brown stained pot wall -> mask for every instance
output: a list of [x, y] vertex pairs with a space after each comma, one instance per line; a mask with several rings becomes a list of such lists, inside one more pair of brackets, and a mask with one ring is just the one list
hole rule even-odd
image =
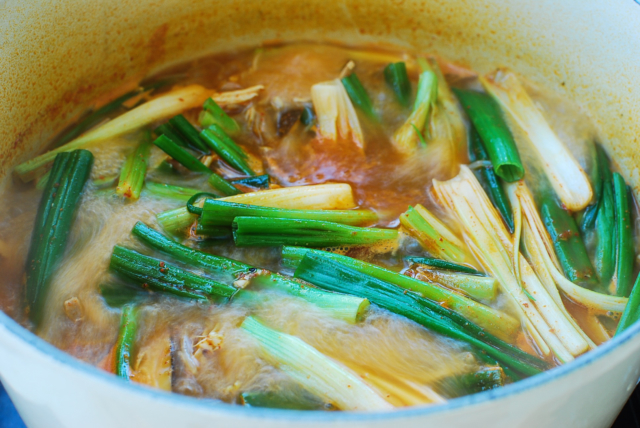
[[[0, 175], [4, 176], [16, 162], [24, 160], [94, 99], [159, 68], [212, 52], [257, 44], [266, 40], [334, 40], [356, 44], [383, 41], [412, 49], [440, 54], [483, 71], [502, 65], [510, 66], [533, 81], [578, 101], [594, 119], [608, 148], [621, 160], [623, 170], [638, 189], [640, 173], [636, 166], [638, 160], [640, 95], [637, 79], [640, 74], [640, 7], [631, 1], [612, 12], [604, 0], [585, 2], [540, 0], [536, 2], [509, 0], [470, 1], [466, 0], [396, 1], [352, 0], [307, 0], [303, 3], [291, 0], [196, 1], [182, 0], [46, 0], [40, 1], [6, 0], [0, 8]], [[626, 18], [613, 36], [607, 23], [619, 21], [614, 13], [622, 17], [638, 13], [635, 27]], [[530, 36], [534, 16], [536, 21], [548, 23], [542, 37]], [[580, 31], [585, 28], [595, 29], [601, 37], [583, 41]]]

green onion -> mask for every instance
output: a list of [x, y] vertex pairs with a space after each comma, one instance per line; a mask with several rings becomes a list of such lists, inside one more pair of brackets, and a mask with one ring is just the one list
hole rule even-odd
[[241, 191], [236, 188], [230, 183], [216, 173], [211, 173], [208, 180], [209, 185], [222, 194], [226, 196], [231, 196], [236, 195], [242, 193]]
[[111, 257], [110, 268], [121, 275], [135, 281], [144, 288], [149, 288], [153, 290], [191, 299], [205, 301], [210, 297], [216, 299], [220, 297], [231, 297], [236, 293], [236, 288], [194, 274], [156, 259], [141, 254], [121, 246], [115, 246]]
[[510, 130], [505, 122], [499, 106], [489, 95], [471, 90], [453, 89], [485, 145], [487, 151], [494, 168], [496, 175], [508, 182], [516, 181], [524, 177], [524, 168], [516, 145]]
[[[317, 185], [295, 186], [254, 192], [219, 198], [224, 201], [278, 208], [291, 209], [305, 209], [314, 210], [325, 209], [329, 210], [338, 209], [352, 209], [356, 206], [350, 185], [343, 183], [338, 184], [323, 184]], [[169, 233], [186, 228], [194, 222], [197, 217], [188, 211], [185, 207], [164, 212], [157, 215], [158, 220]]]
[[121, 96], [92, 112], [70, 130], [58, 139], [55, 144], [56, 147], [61, 146], [74, 139], [90, 128], [103, 120], [111, 113], [121, 108], [126, 101], [138, 95], [165, 85], [169, 82], [165, 81], [161, 81], [149, 85], [145, 85], [141, 88], [131, 91]]
[[606, 289], [610, 283], [614, 275], [616, 266], [616, 249], [617, 237], [615, 213], [615, 204], [613, 190], [613, 184], [611, 180], [602, 181], [602, 191], [601, 200], [597, 210], [596, 225], [597, 242], [595, 250], [594, 265], [600, 279], [601, 286]]
[[188, 188], [161, 183], [147, 181], [145, 184], [146, 189], [153, 194], [161, 197], [174, 199], [186, 202], [194, 195], [201, 192], [201, 190], [192, 188]]
[[508, 366], [528, 375], [537, 374], [548, 367], [547, 363], [501, 340], [450, 310], [433, 301], [419, 297], [413, 294], [405, 294], [401, 288], [361, 272], [324, 256], [307, 252], [296, 270], [295, 276], [326, 290], [353, 294], [367, 299], [381, 307], [411, 320], [438, 333], [467, 343], [497, 359]]
[[309, 127], [315, 124], [316, 120], [316, 116], [312, 106], [310, 105], [305, 105], [299, 120], [307, 127]]
[[206, 129], [222, 140], [225, 145], [243, 159], [248, 159], [247, 153], [239, 146], [235, 142], [222, 128], [216, 124], [213, 124]]
[[476, 324], [488, 332], [505, 340], [513, 338], [520, 328], [520, 323], [506, 314], [472, 300], [450, 290], [441, 287], [435, 284], [418, 280], [383, 268], [375, 265], [345, 256], [318, 250], [285, 246], [282, 251], [283, 266], [295, 269], [306, 254], [316, 254], [340, 263], [361, 273], [392, 284], [406, 290], [412, 291], [433, 301], [438, 302], [458, 313], [463, 317]]
[[200, 85], [191, 85], [170, 92], [145, 103], [90, 131], [66, 144], [19, 165], [15, 169], [16, 174], [25, 182], [33, 180], [37, 175], [37, 170], [52, 162], [58, 153], [70, 151], [81, 148], [88, 144], [113, 138], [128, 133], [162, 119], [169, 117], [200, 104], [203, 98], [209, 91]]
[[[261, 270], [257, 276], [251, 277], [251, 285], [283, 291], [290, 295], [301, 298], [319, 307], [328, 312], [334, 317], [353, 323], [360, 319], [370, 303], [364, 299], [342, 294], [326, 292], [298, 282], [286, 276]], [[209, 272], [225, 276], [230, 280], [241, 279], [243, 275], [255, 273], [257, 269], [242, 262], [202, 252], [177, 243], [139, 221], [132, 229], [132, 233], [146, 245], [154, 249], [164, 253], [184, 263], [202, 268]]]
[[207, 166], [202, 163], [194, 156], [185, 149], [181, 147], [171, 140], [165, 135], [161, 135], [153, 143], [178, 162], [191, 171], [203, 173], [209, 175], [208, 183], [215, 189], [227, 196], [241, 193], [235, 187], [223, 178], [210, 170]]
[[133, 361], [133, 350], [138, 330], [138, 318], [139, 310], [137, 306], [133, 305], [125, 305], [122, 310], [121, 320], [118, 338], [116, 345], [115, 370], [114, 371], [117, 376], [129, 381], [132, 374], [131, 366]]
[[191, 171], [203, 173], [208, 175], [213, 172], [188, 151], [170, 139], [165, 135], [160, 135], [153, 143], [183, 166]]
[[577, 225], [574, 219], [567, 211], [560, 207], [557, 201], [553, 195], [546, 194], [542, 196], [540, 208], [540, 212], [542, 219], [555, 247], [558, 259], [568, 279], [574, 282], [583, 284], [587, 288], [592, 289], [598, 285], [596, 277], [584, 243], [582, 239]]
[[168, 255], [184, 263], [206, 269], [206, 271], [227, 275], [231, 278], [235, 278], [242, 273], [248, 273], [253, 269], [250, 265], [234, 260], [199, 251], [185, 246], [174, 241], [166, 237], [157, 231], [141, 222], [137, 222], [132, 230], [132, 234], [142, 241], [146, 245], [152, 248]]
[[[473, 169], [474, 174], [505, 222], [510, 232], [514, 233], [514, 223], [512, 207], [496, 174], [492, 165], [490, 166], [482, 166]], [[470, 162], [485, 161], [489, 161], [490, 158], [478, 133], [473, 125], [470, 126], [469, 147], [469, 158]]]
[[430, 119], [429, 118], [437, 99], [437, 95], [438, 81], [436, 73], [432, 71], [425, 71], [421, 73], [419, 80], [417, 94], [412, 112], [405, 122], [394, 134], [393, 139], [394, 146], [401, 154], [408, 154], [412, 153], [417, 149], [419, 141], [418, 134], [424, 132], [426, 126]]
[[387, 410], [393, 407], [367, 385], [360, 377], [343, 366], [322, 354], [315, 349], [298, 338], [270, 329], [252, 317], [247, 317], [241, 327], [245, 331], [256, 339], [265, 355], [272, 364], [282, 370], [307, 390], [328, 402], [335, 403], [337, 407], [343, 410]]
[[256, 175], [255, 173], [246, 162], [245, 157], [242, 156], [243, 152], [238, 153], [238, 150], [234, 149], [235, 143], [225, 134], [216, 133], [211, 129], [217, 125], [213, 125], [211, 128], [203, 130], [201, 134], [202, 139], [215, 153], [219, 155], [221, 159], [232, 167], [244, 174], [253, 176]]
[[200, 116], [200, 123], [203, 128], [207, 128], [214, 124], [219, 125], [228, 135], [236, 135], [240, 130], [238, 123], [233, 119], [227, 115], [225, 111], [211, 98], [210, 98], [205, 101], [203, 106], [205, 114]]
[[447, 228], [442, 222], [423, 206], [419, 204], [414, 207], [410, 207], [407, 211], [400, 216], [400, 222], [405, 229], [420, 242], [420, 244], [432, 255], [456, 263], [460, 263], [473, 264], [472, 259], [465, 249], [464, 243]]
[[341, 319], [349, 323], [354, 324], [362, 319], [370, 304], [367, 299], [347, 294], [331, 292], [316, 288], [306, 283], [302, 283], [289, 277], [275, 273], [268, 273], [270, 274], [256, 276], [252, 278], [251, 285], [265, 288], [279, 290], [293, 296], [301, 298], [312, 304], [317, 306], [330, 314], [334, 318]]
[[204, 141], [202, 141], [198, 132], [192, 124], [181, 114], [169, 119], [169, 123], [189, 142], [189, 145], [205, 153], [209, 153], [207, 146]]
[[483, 275], [485, 274], [475, 269], [468, 266], [462, 265], [444, 260], [440, 259], [425, 257], [406, 257], [405, 259], [412, 263], [416, 263], [425, 265], [433, 267], [439, 269], [443, 269], [474, 275]]
[[394, 229], [364, 228], [325, 221], [259, 217], [236, 217], [233, 222], [233, 229], [234, 241], [238, 247], [255, 246], [268, 246], [291, 245], [320, 247], [324, 246], [347, 245], [361, 245], [372, 244], [381, 240], [396, 239], [398, 235], [398, 231]]
[[502, 368], [498, 367], [486, 367], [472, 373], [467, 373], [462, 375], [452, 376], [439, 381], [436, 387], [437, 392], [451, 398], [456, 398], [461, 396], [473, 394], [501, 387], [505, 385], [505, 374]]
[[284, 387], [279, 387], [280, 391], [253, 391], [245, 392], [240, 395], [241, 402], [244, 406], [251, 407], [258, 407], [297, 410], [331, 410], [335, 408], [331, 403], [325, 402], [307, 391], [296, 384], [291, 384]]
[[145, 131], [143, 136], [143, 140], [132, 154], [127, 157], [121, 171], [118, 185], [116, 189], [117, 194], [132, 200], [137, 200], [140, 196], [144, 182], [147, 169], [148, 160], [150, 155], [151, 143], [151, 136], [149, 131]]
[[26, 301], [29, 317], [36, 326], [41, 322], [45, 306], [48, 298], [50, 285], [55, 272], [64, 255], [67, 241], [82, 194], [83, 189], [90, 173], [93, 161], [93, 155], [87, 150], [77, 150], [72, 152], [59, 153], [56, 157], [37, 212], [25, 268], [26, 276]]
[[[516, 313], [543, 354], [548, 356], [551, 351], [563, 363], [572, 360], [589, 349], [589, 342], [562, 309], [538, 277], [534, 269], [519, 251], [520, 243], [519, 232], [512, 236], [508, 231], [479, 183], [469, 168], [462, 164], [458, 176], [445, 182], [434, 180], [434, 189], [438, 199], [447, 209], [448, 213], [457, 219], [466, 237], [465, 241], [486, 271], [499, 281], [502, 289], [506, 291], [516, 306]], [[521, 230], [520, 224], [524, 223], [526, 237], [530, 228], [530, 207], [520, 203], [517, 190], [524, 189], [524, 182], [509, 184], [508, 189], [512, 206], [520, 215], [513, 215], [517, 225], [515, 230]], [[528, 222], [521, 222], [523, 211]], [[532, 211], [537, 211], [535, 207], [531, 198]]]
[[[508, 113], [524, 132], [540, 159], [541, 166], [563, 204], [568, 210], [576, 212], [586, 207], [592, 199], [593, 192], [587, 176], [571, 152], [552, 129], [515, 74], [507, 70], [498, 70], [495, 74], [484, 78], [480, 76], [480, 81], [486, 90], [500, 106], [504, 111]], [[491, 153], [491, 144], [485, 139], [480, 127], [476, 125], [487, 146], [498, 175], [504, 178], [500, 173], [499, 166]]]
[[426, 279], [429, 281], [438, 283], [446, 286], [450, 288], [461, 292], [477, 300], [492, 300], [497, 297], [498, 289], [497, 281], [493, 278], [484, 276], [464, 274], [456, 272], [434, 270], [430, 269], [418, 268], [418, 275], [416, 278], [421, 280]]
[[640, 317], [640, 274], [639, 274], [631, 291], [631, 295], [623, 313], [619, 323], [616, 331], [616, 335], [620, 333], [635, 323]]
[[246, 178], [234, 179], [230, 181], [234, 184], [240, 184], [248, 187], [252, 187], [258, 189], [269, 189], [270, 185], [270, 176], [267, 174], [263, 174], [263, 175], [247, 177]]
[[92, 112], [65, 134], [58, 139], [55, 144], [55, 148], [61, 146], [76, 138], [86, 131], [106, 118], [111, 113], [121, 108], [123, 103], [144, 91], [140, 88], [126, 93]]
[[374, 110], [372, 102], [366, 90], [355, 73], [353, 73], [348, 76], [342, 78], [341, 81], [352, 102], [365, 113], [368, 118], [374, 121], [378, 121], [379, 120]]
[[171, 140], [177, 144], [182, 147], [188, 148], [192, 148], [187, 140], [177, 131], [174, 128], [169, 122], [166, 123], [159, 126], [154, 130], [155, 134], [159, 136], [164, 135]]
[[407, 107], [410, 105], [411, 91], [411, 86], [406, 69], [406, 66], [404, 62], [398, 62], [396, 63], [392, 63], [387, 65], [384, 70], [384, 75], [386, 83], [390, 86], [396, 96], [398, 101], [403, 107]]
[[237, 217], [263, 217], [326, 221], [356, 226], [375, 223], [378, 219], [377, 215], [373, 212], [369, 210], [300, 210], [265, 207], [255, 205], [241, 204], [219, 200], [207, 199], [204, 203], [201, 217], [199, 223], [208, 227], [213, 226], [218, 226], [231, 227], [233, 220]]
[[622, 297], [626, 297], [630, 294], [635, 255], [634, 246], [634, 232], [633, 225], [631, 221], [631, 209], [627, 187], [623, 178], [619, 173], [613, 172], [613, 181], [615, 208], [616, 242], [616, 284], [615, 295]]
[[157, 221], [166, 232], [170, 234], [177, 234], [192, 226], [198, 217], [190, 212], [184, 207], [179, 208], [159, 213], [156, 216]]
[[611, 179], [611, 173], [609, 169], [609, 160], [604, 150], [597, 142], [593, 147], [594, 156], [592, 176], [592, 182], [595, 193], [592, 202], [584, 211], [580, 227], [583, 232], [587, 230], [592, 229], [595, 225], [597, 216], [599, 211], [600, 201], [602, 200], [605, 183], [606, 181]]

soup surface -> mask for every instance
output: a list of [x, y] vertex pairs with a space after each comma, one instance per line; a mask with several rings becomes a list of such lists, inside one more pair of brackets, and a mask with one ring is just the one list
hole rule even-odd
[[247, 406], [326, 410], [376, 410], [435, 403], [503, 386], [580, 357], [636, 320], [637, 309], [626, 305], [635, 279], [635, 200], [596, 141], [596, 132], [579, 108], [503, 69], [486, 76], [427, 54], [316, 44], [291, 44], [215, 55], [187, 63], [105, 97], [47, 147], [43, 154], [17, 167], [14, 179], [4, 190], [0, 219], [0, 262], [4, 277], [0, 293], [0, 308], [36, 334], [73, 356], [129, 380], [173, 392]]

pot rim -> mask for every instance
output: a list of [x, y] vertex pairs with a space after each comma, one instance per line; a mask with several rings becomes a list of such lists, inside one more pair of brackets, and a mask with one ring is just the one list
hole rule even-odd
[[0, 327], [5, 327], [8, 333], [12, 334], [48, 357], [82, 372], [100, 381], [105, 381], [121, 389], [144, 395], [148, 398], [214, 412], [223, 412], [231, 416], [289, 421], [293, 420], [303, 422], [329, 422], [391, 420], [400, 418], [417, 417], [452, 411], [464, 407], [478, 405], [523, 393], [537, 387], [567, 376], [572, 373], [597, 361], [629, 341], [640, 336], [640, 321], [634, 324], [622, 333], [572, 362], [549, 370], [534, 376], [503, 387], [450, 400], [442, 404], [409, 407], [392, 411], [376, 412], [341, 412], [307, 411], [263, 408], [250, 408], [209, 399], [195, 398], [176, 393], [169, 393], [130, 382], [124, 382], [115, 376], [76, 358], [52, 345], [20, 325], [6, 314], [0, 310]]

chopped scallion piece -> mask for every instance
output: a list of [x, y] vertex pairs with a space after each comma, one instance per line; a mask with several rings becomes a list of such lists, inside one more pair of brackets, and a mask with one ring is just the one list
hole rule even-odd
[[117, 194], [131, 200], [137, 200], [140, 196], [144, 182], [147, 170], [147, 166], [151, 147], [151, 136], [149, 131], [143, 132], [142, 141], [133, 153], [127, 156], [121, 171], [118, 185], [116, 189]]
[[353, 73], [348, 76], [342, 78], [341, 81], [352, 102], [365, 113], [368, 118], [374, 121], [378, 121], [378, 117], [374, 110], [372, 102], [366, 90], [355, 73]]
[[406, 69], [406, 65], [404, 62], [390, 63], [384, 70], [384, 76], [387, 83], [391, 88], [396, 96], [398, 101], [402, 106], [407, 107], [410, 105], [411, 91], [411, 86]]
[[214, 124], [219, 125], [228, 135], [237, 135], [240, 131], [240, 127], [234, 119], [228, 116], [226, 112], [211, 98], [208, 98], [203, 105], [204, 111], [208, 114], [201, 115], [200, 120], [201, 125], [203, 128], [207, 128]]
[[420, 74], [417, 94], [412, 113], [405, 122], [395, 133], [393, 137], [393, 142], [396, 149], [403, 154], [411, 154], [417, 149], [420, 139], [416, 133], [420, 134], [424, 132], [432, 111], [437, 99], [437, 93], [438, 83], [436, 74], [432, 71], [425, 71]]
[[471, 90], [453, 89], [482, 140], [492, 163], [496, 175], [508, 182], [516, 181], [524, 177], [524, 168], [519, 153], [512, 135], [504, 119], [499, 106], [489, 95]]
[[357, 227], [326, 221], [261, 217], [236, 217], [233, 221], [233, 229], [234, 241], [238, 247], [255, 246], [272, 246], [289, 245], [318, 247], [342, 245], [366, 245], [385, 240], [396, 239], [398, 234], [397, 229], [386, 229]]

